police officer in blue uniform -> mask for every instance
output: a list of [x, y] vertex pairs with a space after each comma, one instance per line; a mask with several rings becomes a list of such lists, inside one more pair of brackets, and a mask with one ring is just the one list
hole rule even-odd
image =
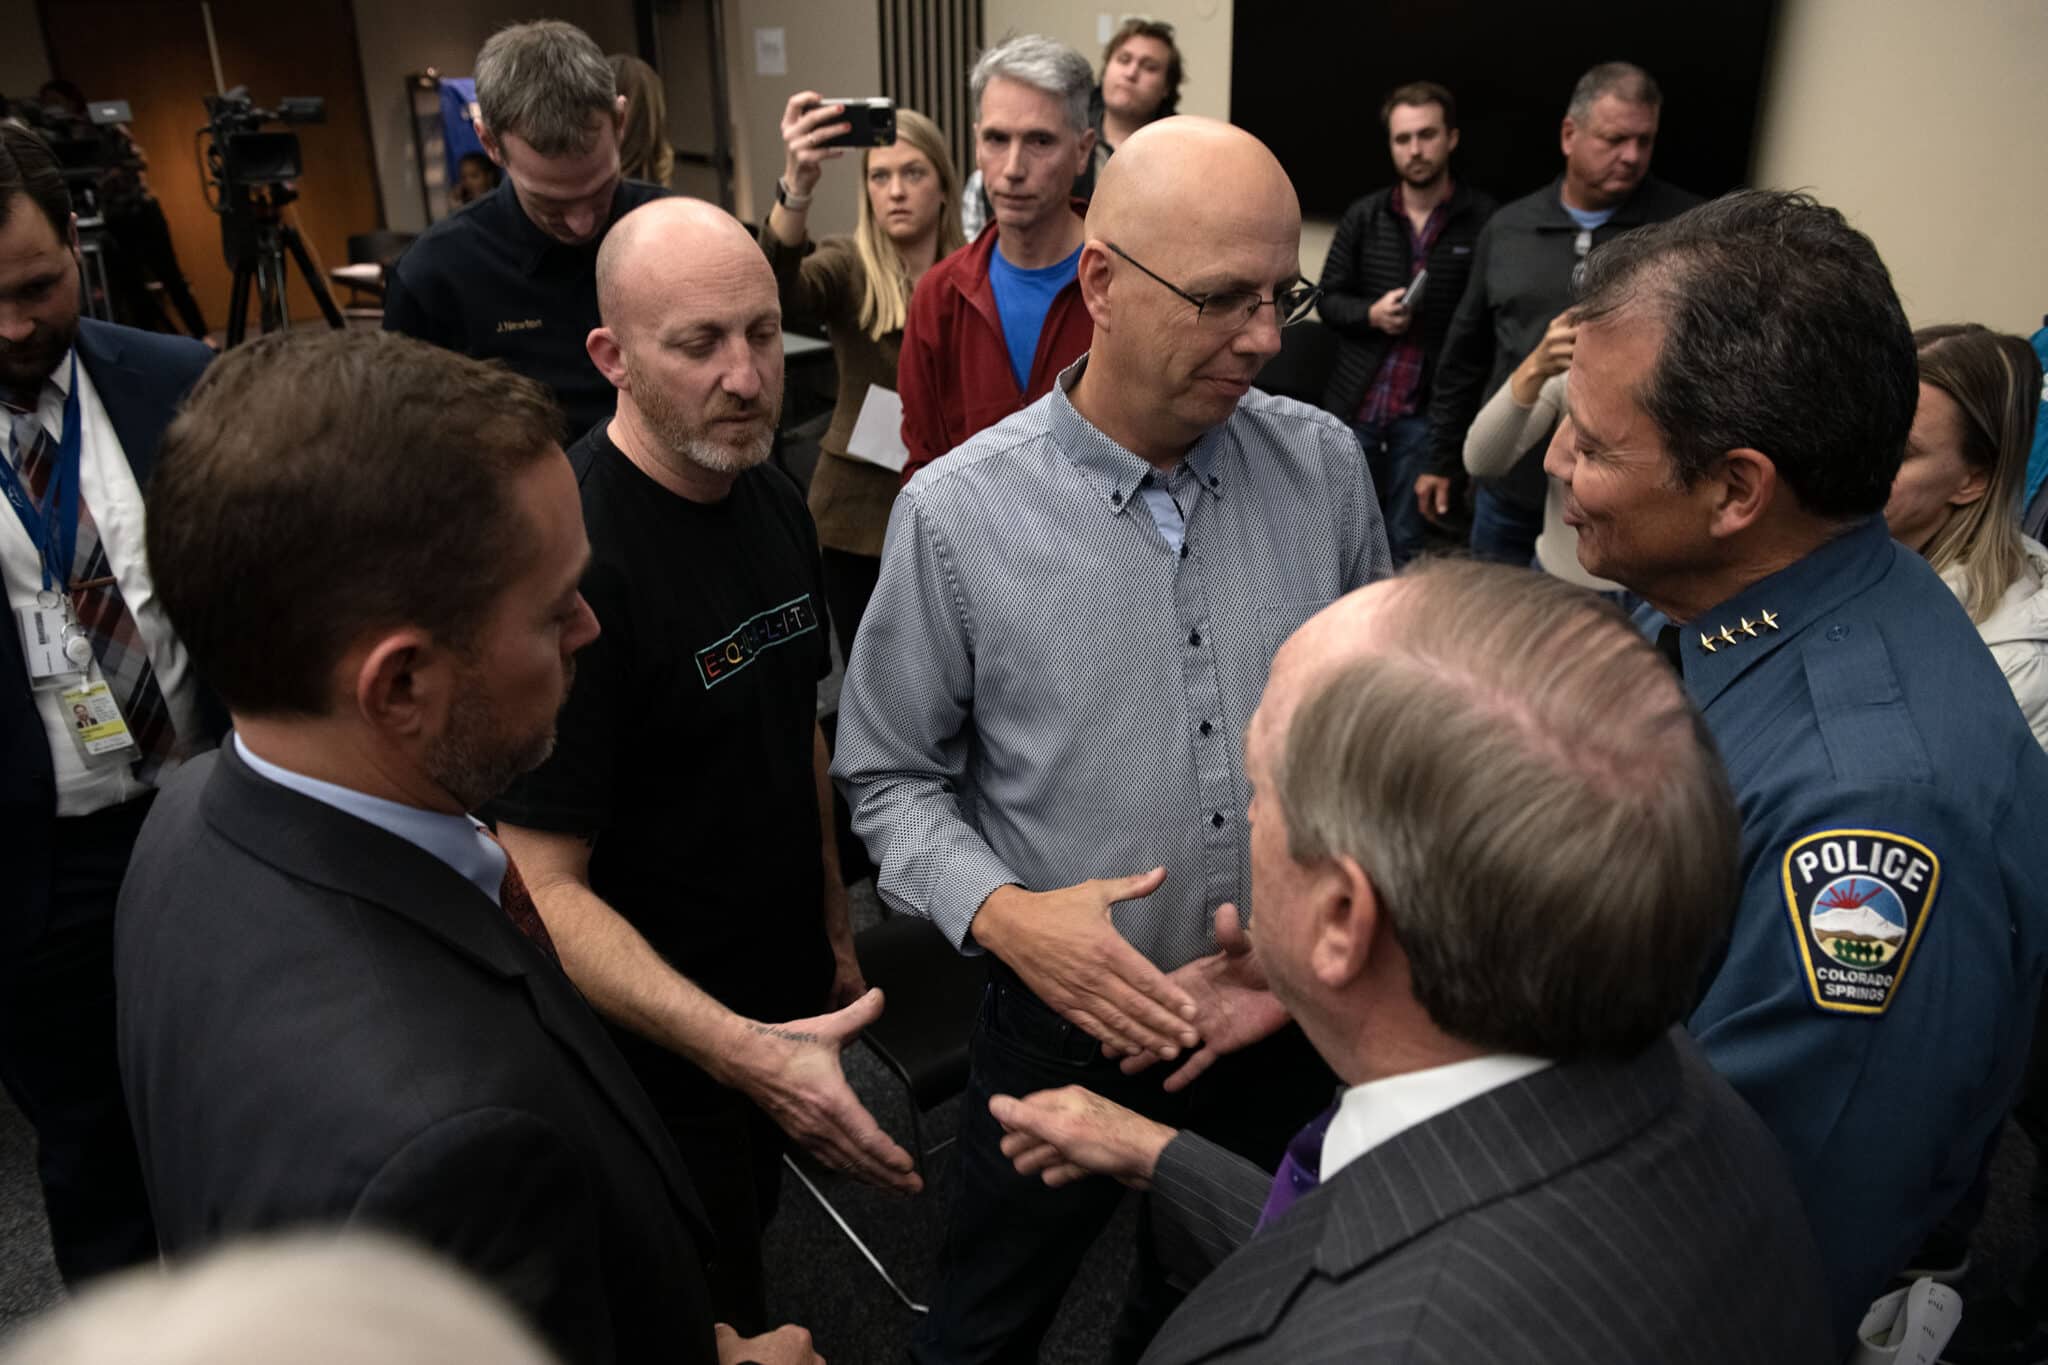
[[1641, 621], [1680, 672], [1720, 747], [1743, 813], [1743, 896], [1728, 943], [1707, 979], [1688, 1027], [1785, 1145], [1828, 1271], [1838, 1342], [1846, 1352], [1861, 1314], [1971, 1185], [2014, 1098], [2048, 954], [2048, 846], [2038, 836], [2048, 804], [2048, 764], [1971, 621], [1923, 560], [1891, 541], [1880, 514], [1902, 454], [1918, 391], [1911, 333], [1876, 249], [1834, 212], [1801, 195], [1746, 191], [1629, 235], [1589, 257], [1564, 423], [1545, 464], [1568, 488], [1565, 517], [1579, 529], [1581, 564], [1646, 598]]

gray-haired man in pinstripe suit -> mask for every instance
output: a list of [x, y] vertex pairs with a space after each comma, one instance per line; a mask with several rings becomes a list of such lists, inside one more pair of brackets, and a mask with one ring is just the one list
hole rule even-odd
[[1817, 1252], [1779, 1150], [1768, 1132], [1675, 1025], [1691, 1002], [1706, 951], [1725, 931], [1736, 885], [1738, 818], [1720, 761], [1676, 678], [1620, 615], [1589, 595], [1518, 569], [1444, 563], [1351, 594], [1310, 620], [1279, 653], [1247, 739], [1256, 927], [1242, 975], [1263, 978], [1349, 1088], [1289, 1149], [1277, 1176], [1077, 1088], [991, 1102], [1016, 1167], [1056, 1185], [1100, 1173], [1148, 1188], [1169, 1211], [1182, 1263], [1213, 1271], [1157, 1336], [1145, 1361], [1810, 1362], [1836, 1359]]

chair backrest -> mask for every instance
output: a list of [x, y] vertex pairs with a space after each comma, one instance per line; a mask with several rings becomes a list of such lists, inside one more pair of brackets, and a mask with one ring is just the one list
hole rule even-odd
[[419, 234], [383, 229], [350, 235], [346, 241], [349, 264], [373, 264], [389, 267], [410, 245]]
[[900, 913], [856, 934], [856, 951], [867, 982], [885, 991], [884, 1015], [861, 1036], [904, 1081], [920, 1109], [929, 1109], [960, 1092], [966, 1084], [968, 1041], [986, 984], [986, 959], [962, 955], [929, 921]]

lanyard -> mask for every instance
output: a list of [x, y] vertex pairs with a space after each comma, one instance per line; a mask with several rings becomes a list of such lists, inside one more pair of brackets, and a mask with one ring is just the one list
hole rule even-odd
[[43, 505], [39, 508], [9, 459], [0, 459], [0, 495], [12, 506], [42, 558], [44, 591], [70, 584], [77, 537], [80, 457], [82, 445], [76, 351], [71, 354], [70, 385], [64, 408], [62, 433]]

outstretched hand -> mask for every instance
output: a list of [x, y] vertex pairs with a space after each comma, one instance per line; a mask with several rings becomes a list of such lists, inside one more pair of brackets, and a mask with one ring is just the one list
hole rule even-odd
[[883, 994], [873, 988], [851, 1004], [832, 1013], [775, 1025], [746, 1020], [737, 1056], [730, 1060], [731, 1082], [757, 1103], [778, 1125], [823, 1164], [869, 1184], [905, 1193], [917, 1193], [923, 1186], [911, 1157], [881, 1129], [848, 1085], [841, 1066], [842, 1049], [883, 1013]]
[[1197, 1043], [1194, 1000], [1119, 935], [1110, 916], [1113, 904], [1152, 895], [1165, 881], [1165, 869], [1159, 867], [1138, 876], [1092, 880], [1050, 892], [1034, 893], [1007, 885], [988, 896], [971, 926], [976, 941], [1010, 967], [1042, 1001], [1105, 1045], [1112, 1055], [1151, 1052], [1170, 1058]]
[[1107, 1175], [1140, 1190], [1148, 1186], [1160, 1156], [1177, 1131], [1116, 1104], [1081, 1086], [1069, 1086], [1020, 1098], [1003, 1095], [991, 1096], [990, 1113], [1007, 1130], [999, 1145], [1021, 1175], [1039, 1174], [1047, 1186], [1058, 1187], [1094, 1174]]
[[[1286, 1010], [1272, 993], [1235, 906], [1227, 903], [1217, 909], [1213, 923], [1219, 952], [1186, 964], [1168, 976], [1197, 1002], [1196, 1026], [1201, 1036], [1201, 1046], [1164, 1080], [1163, 1089], [1174, 1093], [1187, 1087], [1219, 1058], [1274, 1034], [1290, 1020]], [[1170, 1058], [1150, 1052], [1125, 1057], [1120, 1068], [1129, 1076]], [[1117, 1055], [1105, 1046], [1105, 1056]]]

